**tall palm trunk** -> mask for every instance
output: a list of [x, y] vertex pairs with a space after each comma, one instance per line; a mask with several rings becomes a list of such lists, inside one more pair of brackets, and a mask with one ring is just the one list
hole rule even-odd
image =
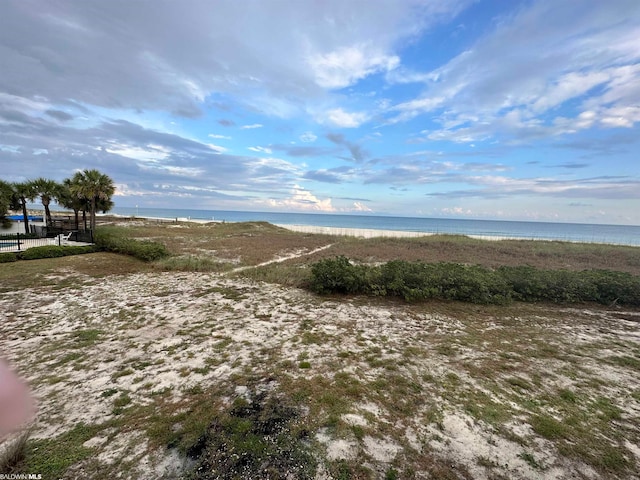
[[96, 198], [94, 195], [91, 200], [90, 222], [91, 230], [95, 232], [96, 226]]
[[25, 234], [29, 234], [29, 218], [27, 209], [26, 204], [26, 199], [24, 196], [20, 196], [20, 201], [23, 215], [23, 219], [25, 228]]
[[53, 222], [52, 220], [51, 213], [49, 207], [49, 200], [42, 199], [42, 203], [45, 210], [46, 226], [49, 227], [51, 226]]

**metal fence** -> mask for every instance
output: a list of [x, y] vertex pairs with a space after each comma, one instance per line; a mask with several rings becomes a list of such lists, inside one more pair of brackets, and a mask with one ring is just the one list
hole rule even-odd
[[58, 246], [81, 245], [93, 244], [93, 233], [91, 230], [79, 231], [69, 231], [65, 232], [58, 229], [54, 229], [43, 227], [44, 231], [35, 232], [28, 235], [18, 233], [16, 234], [0, 235], [0, 252], [7, 252], [22, 251], [29, 248], [40, 246]]

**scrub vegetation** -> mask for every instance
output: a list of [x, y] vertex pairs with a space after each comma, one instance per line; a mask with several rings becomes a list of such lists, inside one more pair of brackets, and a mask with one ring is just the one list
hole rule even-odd
[[545, 270], [527, 266], [504, 266], [494, 269], [479, 266], [454, 263], [443, 263], [429, 264], [421, 262], [391, 261], [379, 266], [358, 265], [341, 256], [333, 259], [326, 259], [311, 265], [311, 288], [318, 293], [343, 293], [401, 297], [408, 301], [438, 299], [487, 304], [503, 304], [511, 301], [569, 303], [595, 302], [607, 305], [617, 304], [631, 306], [640, 306], [640, 277], [629, 273], [600, 270], [571, 271], [567, 270]]

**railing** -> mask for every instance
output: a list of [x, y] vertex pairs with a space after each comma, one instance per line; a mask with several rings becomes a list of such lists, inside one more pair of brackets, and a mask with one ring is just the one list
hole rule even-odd
[[37, 237], [32, 234], [28, 235], [18, 233], [16, 234], [0, 235], [0, 252], [7, 252], [22, 251], [29, 248], [40, 246], [60, 246], [71, 245], [80, 243], [85, 244], [93, 244], [93, 238], [92, 231], [89, 230], [85, 231], [78, 231], [57, 233], [53, 231], [48, 231], [46, 237]]

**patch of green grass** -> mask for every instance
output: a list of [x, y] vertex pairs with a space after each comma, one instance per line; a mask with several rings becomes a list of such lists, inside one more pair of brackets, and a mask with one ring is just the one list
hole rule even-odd
[[116, 379], [125, 376], [131, 375], [135, 373], [133, 369], [129, 368], [125, 368], [125, 369], [119, 371], [112, 374], [111, 378], [115, 380]]
[[551, 416], [544, 414], [539, 414], [531, 417], [529, 422], [534, 432], [547, 439], [551, 440], [564, 439], [569, 437], [569, 429], [563, 424]]
[[57, 367], [65, 364], [82, 358], [86, 355], [80, 352], [72, 352], [65, 355], [50, 365], [50, 368], [55, 368]]
[[120, 397], [116, 398], [113, 403], [114, 408], [112, 413], [115, 415], [118, 415], [122, 413], [127, 405], [131, 404], [132, 400], [127, 392], [123, 392]]
[[298, 366], [301, 369], [310, 369], [311, 367], [311, 363], [308, 361], [301, 361]]
[[101, 393], [100, 397], [105, 398], [107, 398], [116, 394], [119, 390], [114, 388], [110, 388], [106, 390], [105, 390]]
[[221, 295], [226, 299], [236, 301], [242, 300], [246, 298], [245, 292], [243, 290], [231, 287], [214, 287], [210, 289], [210, 290]]
[[395, 468], [391, 467], [385, 472], [385, 480], [396, 480], [400, 478], [399, 473]]
[[530, 465], [533, 469], [538, 470], [544, 470], [544, 466], [536, 459], [534, 455], [528, 452], [523, 452], [518, 455], [521, 458]]
[[103, 332], [97, 329], [88, 329], [86, 330], [81, 330], [77, 331], [72, 334], [73, 344], [74, 348], [82, 348], [91, 346], [95, 344]]
[[332, 479], [339, 480], [345, 480], [368, 479], [373, 478], [371, 470], [364, 465], [357, 463], [344, 460], [340, 460], [329, 463], [329, 471]]
[[476, 419], [498, 427], [511, 418], [513, 414], [509, 406], [495, 401], [486, 394], [482, 392], [474, 391], [464, 395], [465, 400], [464, 407], [467, 413]]
[[612, 403], [611, 399], [604, 397], [599, 397], [595, 399], [592, 405], [593, 409], [601, 420], [608, 423], [613, 420], [620, 420], [621, 416], [622, 410]]
[[563, 400], [566, 402], [573, 403], [577, 403], [577, 397], [574, 392], [568, 389], [562, 389], [558, 391], [558, 396]]
[[46, 439], [30, 440], [27, 445], [24, 464], [24, 471], [41, 473], [43, 479], [56, 478], [62, 478], [69, 467], [93, 455], [94, 449], [82, 445], [101, 431], [103, 427], [99, 425], [86, 425], [80, 422], [72, 429], [54, 438]]
[[619, 356], [611, 356], [606, 358], [605, 360], [610, 363], [620, 366], [633, 369], [634, 370], [640, 371], [640, 358], [633, 357], [626, 355]]
[[531, 383], [527, 380], [523, 378], [519, 377], [511, 377], [506, 379], [507, 383], [508, 383], [512, 386], [523, 390], [530, 390], [533, 388], [532, 387]]

